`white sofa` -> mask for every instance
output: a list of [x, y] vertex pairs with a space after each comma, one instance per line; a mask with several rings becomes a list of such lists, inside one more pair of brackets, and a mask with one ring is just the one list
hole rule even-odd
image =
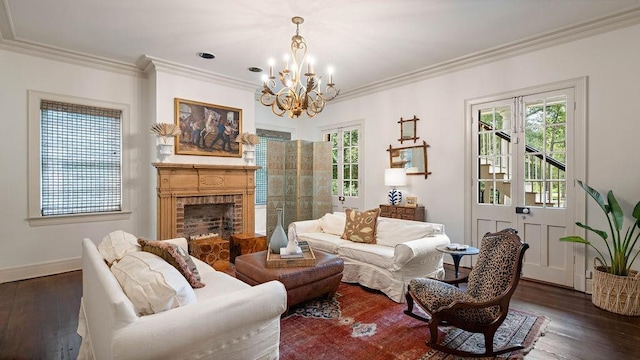
[[[83, 337], [79, 359], [247, 359], [275, 359], [279, 358], [280, 316], [286, 309], [286, 290], [280, 282], [274, 281], [252, 287], [223, 272], [219, 272], [200, 260], [193, 258], [205, 287], [194, 289], [196, 302], [149, 315], [140, 316], [94, 243], [89, 239], [83, 239], [82, 246], [83, 294], [81, 305], [78, 332]], [[170, 240], [187, 250], [187, 242], [184, 238]]]
[[440, 279], [444, 278], [443, 254], [435, 249], [436, 246], [449, 244], [450, 240], [445, 233], [443, 224], [429, 223], [390, 218], [378, 217], [377, 224], [376, 244], [359, 243], [341, 239], [346, 220], [345, 213], [335, 212], [319, 219], [294, 222], [289, 225], [288, 238], [308, 242], [312, 248], [332, 253], [343, 259], [344, 263], [343, 282], [356, 283], [381, 291], [394, 301], [401, 303], [405, 301], [404, 295], [409, 281], [414, 278], [427, 277]]

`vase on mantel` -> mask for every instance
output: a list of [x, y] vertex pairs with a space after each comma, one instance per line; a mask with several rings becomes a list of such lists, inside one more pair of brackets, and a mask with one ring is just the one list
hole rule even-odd
[[280, 249], [287, 246], [288, 242], [287, 236], [282, 225], [283, 209], [278, 207], [277, 212], [277, 223], [275, 228], [271, 236], [269, 243], [269, 248], [272, 253], [280, 254]]
[[255, 163], [255, 146], [251, 145], [244, 145], [245, 148], [244, 153], [245, 157], [244, 158], [245, 162], [249, 165], [254, 165]]
[[163, 143], [159, 144], [160, 161], [164, 163], [168, 158], [170, 156], [173, 154], [173, 144]]

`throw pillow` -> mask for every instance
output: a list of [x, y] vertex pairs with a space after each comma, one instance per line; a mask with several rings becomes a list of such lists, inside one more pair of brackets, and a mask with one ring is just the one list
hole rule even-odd
[[106, 235], [98, 245], [98, 250], [110, 267], [115, 262], [123, 258], [126, 254], [131, 252], [140, 251], [140, 247], [137, 242], [137, 237], [122, 230], [117, 230]]
[[189, 255], [181, 247], [174, 244], [161, 241], [153, 241], [140, 238], [139, 237], [138, 242], [144, 251], [152, 253], [162, 258], [177, 269], [185, 278], [193, 288], [200, 288], [205, 286], [205, 284], [201, 282], [199, 273], [195, 264]]
[[165, 311], [177, 307], [195, 303], [197, 299], [193, 289], [183, 276], [172, 266], [162, 258], [150, 253], [141, 251], [128, 254], [110, 268], [112, 272], [139, 315], [148, 315]]
[[376, 233], [377, 219], [380, 211], [379, 207], [375, 209], [360, 212], [350, 209], [346, 209], [346, 222], [344, 231], [341, 238], [355, 242], [374, 244], [376, 243]]
[[336, 235], [342, 235], [344, 231], [345, 227], [345, 213], [326, 213], [323, 217], [319, 219], [319, 224], [323, 232]]

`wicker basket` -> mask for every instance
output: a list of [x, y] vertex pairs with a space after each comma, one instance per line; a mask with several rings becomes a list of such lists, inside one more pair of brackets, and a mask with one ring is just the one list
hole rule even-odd
[[[607, 272], [608, 269], [597, 256], [594, 260], [594, 266], [595, 270], [594, 275], [592, 297], [592, 301], [595, 306], [608, 311], [619, 314], [633, 316], [640, 316], [640, 274], [632, 269], [628, 276], [620, 276], [611, 274]], [[597, 262], [601, 263], [598, 266]]]

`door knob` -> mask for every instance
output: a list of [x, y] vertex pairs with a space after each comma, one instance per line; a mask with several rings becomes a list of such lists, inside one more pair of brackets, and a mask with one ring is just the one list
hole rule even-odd
[[516, 213], [521, 214], [530, 214], [530, 208], [526, 207], [516, 207]]

